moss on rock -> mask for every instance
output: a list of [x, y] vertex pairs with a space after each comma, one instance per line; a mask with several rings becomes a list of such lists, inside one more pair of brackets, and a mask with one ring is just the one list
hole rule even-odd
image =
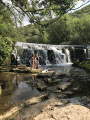
[[72, 66], [77, 67], [90, 71], [90, 60], [87, 60], [80, 63], [79, 60], [76, 60], [73, 64]]
[[90, 71], [90, 60], [86, 60], [88, 61], [85, 61], [79, 64], [79, 67], [82, 68], [83, 68]]

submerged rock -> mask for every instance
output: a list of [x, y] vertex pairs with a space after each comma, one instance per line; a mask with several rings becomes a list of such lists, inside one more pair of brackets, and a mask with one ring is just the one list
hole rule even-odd
[[0, 115], [0, 120], [10, 120], [14, 118], [20, 111], [26, 107], [40, 102], [44, 100], [47, 96], [47, 94], [42, 94], [44, 95], [41, 94], [40, 96], [34, 97], [26, 101], [21, 103], [21, 105], [17, 106], [16, 106], [12, 108], [8, 111], [2, 115]]
[[56, 87], [58, 88], [56, 89], [65, 90], [71, 85], [71, 82], [64, 82], [60, 84]]
[[46, 90], [47, 87], [44, 81], [40, 80], [41, 81], [38, 81], [37, 85], [37, 89], [40, 90]]
[[68, 97], [71, 97], [74, 93], [75, 92], [69, 90], [64, 92]]
[[41, 78], [52, 77], [55, 73], [55, 71], [49, 71], [45, 73], [41, 73], [37, 75], [37, 78]]

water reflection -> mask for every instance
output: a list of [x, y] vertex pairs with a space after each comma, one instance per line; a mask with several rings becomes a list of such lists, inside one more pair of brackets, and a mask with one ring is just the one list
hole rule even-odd
[[[0, 84], [2, 88], [2, 94], [0, 96], [0, 114], [1, 114], [8, 110], [11, 107], [15, 105], [13, 104], [18, 104], [16, 103], [23, 101], [21, 100], [26, 100], [35, 96], [37, 96], [41, 93], [36, 89], [37, 77], [35, 75], [25, 74], [6, 73], [2, 72], [4, 73], [0, 73]], [[62, 74], [67, 74], [68, 76], [68, 78], [71, 82], [72, 80], [72, 86], [71, 88], [75, 91], [76, 89], [76, 93], [72, 97], [71, 101], [73, 102], [73, 101], [78, 103], [80, 102], [81, 104], [81, 100], [83, 100], [85, 104], [85, 99], [87, 102], [87, 98], [89, 102], [90, 100], [90, 93], [89, 95], [90, 87], [90, 74], [81, 69], [76, 68], [69, 66], [71, 65], [66, 65], [62, 66], [62, 65], [60, 66], [53, 66], [43, 67], [44, 69], [53, 70], [54, 70]], [[82, 99], [84, 95], [85, 96], [87, 97], [84, 99]], [[81, 98], [77, 100], [76, 98]], [[62, 80], [65, 80], [63, 77]]]
[[1, 114], [6, 111], [15, 104], [19, 104], [17, 103], [20, 102], [22, 100], [26, 100], [39, 95], [41, 93], [35, 88], [36, 82], [36, 76], [33, 76], [29, 74], [17, 74], [13, 73], [15, 74], [11, 73], [0, 73], [0, 84], [2, 84], [2, 94], [0, 96], [0, 114]]
[[17, 88], [13, 94], [12, 99], [13, 97], [13, 101], [21, 100], [25, 100], [30, 98], [34, 96], [37, 96], [39, 93], [36, 88], [35, 89], [33, 85], [34, 85], [32, 82], [31, 86], [24, 82], [21, 82], [19, 83]]
[[18, 80], [19, 75], [17, 74], [16, 73], [13, 79], [12, 78], [12, 82], [14, 86], [14, 87], [18, 86], [19, 82], [19, 78]]
[[25, 74], [25, 76], [22, 74], [16, 74], [13, 80], [12, 81], [15, 88], [16, 88], [14, 92], [13, 91], [12, 100], [15, 101], [22, 100], [26, 100], [32, 97], [36, 96], [40, 94], [39, 92], [35, 87], [36, 82], [35, 84], [36, 76], [34, 75], [30, 75], [26, 76]]

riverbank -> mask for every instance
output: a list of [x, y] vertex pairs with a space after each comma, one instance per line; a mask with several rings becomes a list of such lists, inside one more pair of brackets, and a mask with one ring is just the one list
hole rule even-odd
[[[31, 72], [34, 73], [38, 73], [36, 74], [26, 74], [24, 73], [20, 74], [22, 73], [9, 72], [5, 72], [5, 76], [3, 71], [1, 74], [0, 72], [1, 76], [0, 85], [1, 85], [3, 90], [1, 95], [0, 98], [1, 103], [0, 104], [0, 120], [12, 119], [17, 114], [23, 109], [28, 106], [32, 106], [30, 105], [38, 103], [44, 100], [47, 96], [47, 94], [43, 94], [37, 91], [36, 88], [33, 87], [35, 87], [37, 82], [36, 77], [36, 76], [41, 73], [37, 72], [39, 73], [35, 72]], [[7, 92], [9, 89], [10, 91], [8, 92], [10, 95], [12, 91], [12, 96], [9, 96], [9, 100], [8, 101], [8, 97], [6, 101], [4, 99], [5, 103], [3, 102], [2, 101], [4, 96], [5, 98], [5, 93], [7, 96]], [[18, 97], [19, 102], [16, 103], [17, 102], [12, 102], [11, 99], [14, 99], [12, 98], [17, 99]], [[48, 71], [49, 76], [50, 75], [54, 74], [54, 71]], [[23, 97], [27, 97], [29, 99], [27, 100], [23, 100]], [[16, 89], [17, 92], [15, 93], [16, 92], [12, 90], [16, 88], [15, 87], [17, 88], [18, 86], [18, 90]], [[45, 71], [43, 71], [43, 78], [47, 72], [45, 74]], [[5, 90], [5, 86], [8, 86], [7, 90], [6, 92]], [[9, 87], [8, 85], [6, 82], [6, 80], [9, 84]], [[11, 87], [10, 84], [12, 84], [13, 81], [13, 85]], [[22, 78], [26, 78], [24, 79], [25, 81], [22, 80]], [[29, 86], [29, 85], [31, 85], [30, 89]], [[7, 77], [9, 80], [7, 81]], [[8, 103], [8, 105], [4, 105], [6, 104]], [[19, 99], [20, 97], [21, 99], [21, 100]], [[36, 71], [35, 68], [34, 70]], [[29, 92], [31, 91], [32, 93]], [[1, 104], [4, 103], [3, 105]], [[4, 79], [5, 77], [5, 81]], [[4, 85], [4, 89], [3, 87]], [[20, 85], [20, 89], [19, 87]], [[21, 88], [21, 92], [20, 90]], [[22, 96], [21, 94], [22, 92]], [[19, 97], [18, 95], [19, 93]], [[15, 105], [13, 104], [15, 103]], [[8, 74], [10, 75], [7, 75]], [[24, 95], [25, 94], [27, 95]], [[30, 97], [32, 98], [29, 98]], [[3, 108], [4, 107], [6, 108]]]
[[41, 101], [48, 95], [45, 94], [41, 95], [37, 97], [35, 97], [24, 102], [22, 102], [17, 106], [12, 107], [9, 111], [6, 112], [2, 115], [0, 115], [0, 120], [5, 120], [12, 119], [23, 109], [28, 106], [41, 102]]
[[[53, 120], [81, 120], [79, 119], [85, 120], [89, 120], [90, 118], [90, 107], [89, 94], [88, 94], [90, 86], [89, 83], [86, 84], [85, 74], [83, 70], [81, 70], [81, 71], [81, 75], [78, 70], [76, 73], [75, 68], [74, 69], [74, 73], [73, 75], [72, 70], [69, 75], [65, 74], [58, 73], [52, 74], [40, 74], [37, 76], [38, 80], [36, 89], [37, 88], [43, 95], [43, 93], [47, 93], [47, 98], [39, 103], [35, 104], [32, 106], [27, 106], [27, 108], [22, 109], [20, 113], [13, 119], [16, 120]], [[87, 81], [88, 83], [89, 81], [89, 75]], [[79, 75], [77, 77], [77, 73], [79, 73]], [[89, 89], [84, 89], [87, 88]], [[83, 92], [83, 96], [82, 94]], [[75, 96], [79, 96], [77, 97]], [[79, 97], [80, 96], [80, 99]]]
[[43, 69], [33, 69], [30, 67], [25, 66], [27, 65], [18, 65], [17, 67], [14, 65], [10, 65], [8, 66], [0, 66], [0, 72], [9, 72], [22, 73], [39, 73], [43, 71]]
[[74, 67], [78, 67], [84, 69], [88, 71], [90, 71], [90, 60], [85, 60], [87, 61], [79, 62], [78, 60], [74, 62], [73, 65]]
[[[34, 98], [31, 99], [27, 101], [23, 104], [20, 105], [22, 106], [11, 108], [13, 109], [9, 109], [11, 110], [6, 113], [8, 114], [2, 115], [1, 114], [0, 119], [3, 120], [9, 120], [7, 119], [14, 120], [82, 120], [80, 119], [85, 120], [90, 120], [90, 109], [85, 107], [81, 105], [71, 103], [69, 100], [61, 99], [62, 100], [54, 99], [49, 99], [45, 101], [41, 101], [47, 96], [42, 95], [41, 96]], [[18, 114], [18, 118], [17, 116]]]

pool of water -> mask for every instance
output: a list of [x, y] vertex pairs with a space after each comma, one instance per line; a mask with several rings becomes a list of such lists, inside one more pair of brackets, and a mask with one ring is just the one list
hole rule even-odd
[[34, 76], [33, 76], [29, 74], [22, 74], [10, 73], [6, 73], [2, 72], [4, 73], [0, 73], [0, 82], [2, 89], [2, 94], [0, 96], [0, 114], [1, 114], [6, 111], [11, 107], [16, 105], [22, 101], [27, 100], [33, 97], [40, 95], [40, 92], [36, 89], [35, 84], [36, 86], [36, 80], [35, 82]]
[[[85, 106], [89, 108], [90, 108], [90, 72], [88, 72], [83, 69], [72, 67], [71, 65], [67, 64], [66, 65], [54, 66], [49, 66], [44, 68], [44, 69], [53, 70], [59, 73], [59, 74], [63, 74], [67, 75], [67, 77], [69, 81], [70, 83], [71, 81], [71, 87], [66, 90], [67, 91], [71, 91], [72, 93], [73, 94], [69, 95], [66, 97], [65, 93], [64, 96], [65, 94], [64, 98], [67, 97], [65, 98], [69, 98], [70, 101], [74, 104], [80, 104]], [[52, 96], [56, 97], [57, 96], [54, 92], [53, 94], [53, 90], [51, 90], [51, 89], [55, 87], [53, 86], [52, 85], [50, 90], [49, 92], [51, 97]], [[66, 78], [66, 76], [63, 76], [62, 80], [63, 82]]]
[[[35, 97], [41, 94], [41, 91], [38, 91], [36, 88], [37, 79], [35, 75], [25, 74], [19, 74], [7, 72], [3, 72], [1, 73], [0, 74], [0, 84], [2, 87], [2, 94], [0, 96], [0, 114], [4, 113], [6, 111], [13, 106], [14, 106], [20, 103], [25, 100], [27, 100], [33, 97]], [[88, 103], [89, 105], [90, 101], [90, 73], [89, 73], [82, 69], [72, 67], [71, 65], [62, 65], [58, 66], [41, 66], [41, 68], [51, 70], [53, 70], [61, 74], [66, 74], [68, 77], [72, 82], [72, 86], [78, 88], [78, 90], [76, 90], [74, 95], [70, 97], [70, 101], [73, 103], [77, 104], [79, 103], [84, 105]], [[53, 97], [54, 94], [55, 93], [51, 93]], [[51, 88], [52, 90], [52, 85]], [[62, 79], [64, 79], [63, 77]]]

